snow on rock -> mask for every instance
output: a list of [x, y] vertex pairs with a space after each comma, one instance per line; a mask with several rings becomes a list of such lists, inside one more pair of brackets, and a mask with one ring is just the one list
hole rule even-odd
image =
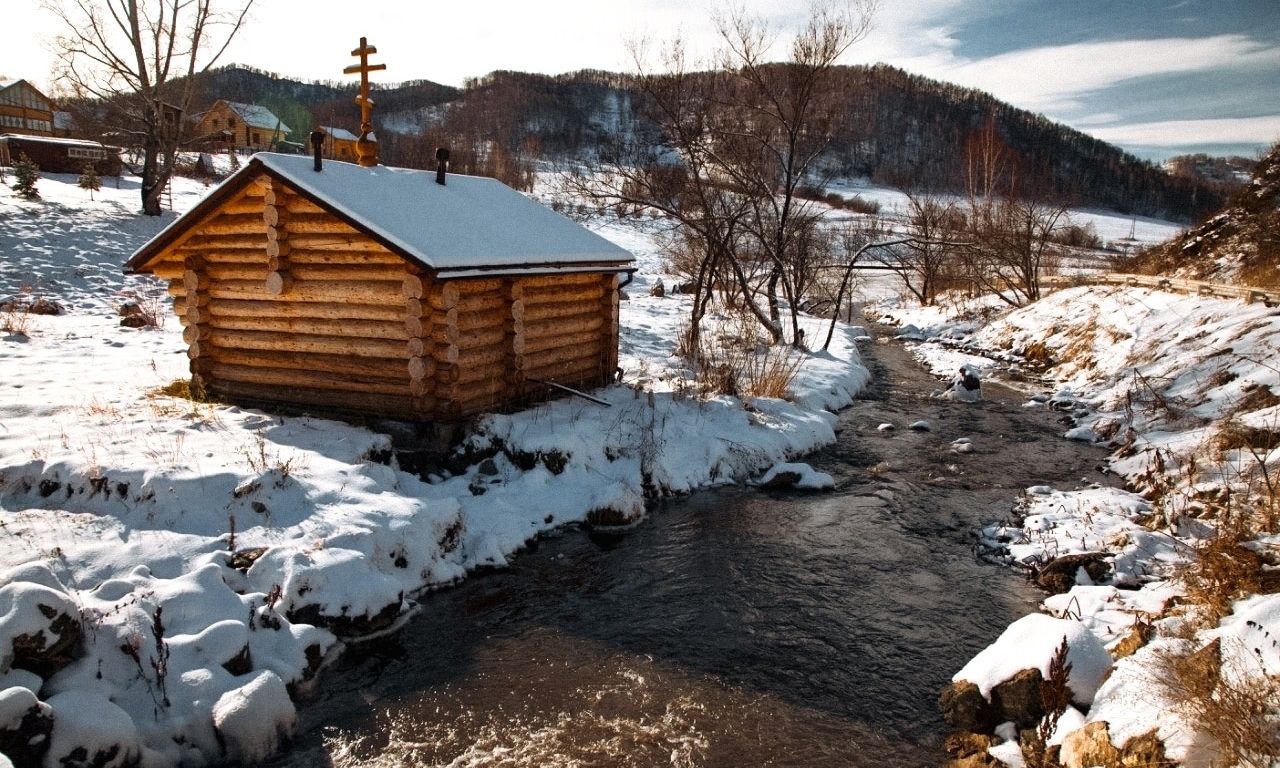
[[930, 431], [932, 427], [929, 421], [925, 420], [918, 420], [908, 425], [908, 428], [913, 431]]
[[1058, 491], [1046, 486], [1032, 486], [1020, 501], [1017, 510], [1021, 520], [1012, 525], [996, 524], [978, 530], [979, 544], [991, 555], [1010, 563], [1038, 568], [1066, 555], [1089, 553], [1107, 553], [1112, 566], [1112, 578], [1116, 584], [1133, 586], [1166, 576], [1170, 567], [1185, 560], [1185, 551], [1171, 538], [1152, 531], [1141, 523], [1152, 511], [1151, 503], [1139, 495], [1121, 489], [1105, 487]]
[[55, 668], [70, 655], [81, 636], [80, 611], [76, 603], [64, 592], [40, 584], [19, 581], [9, 583], [0, 588], [0, 670], [8, 670], [13, 665], [38, 671]]
[[823, 472], [816, 471], [808, 463], [782, 463], [775, 464], [756, 482], [760, 487], [768, 489], [783, 488], [792, 488], [808, 490], [829, 490], [834, 488], [835, 484], [831, 475]]
[[291, 736], [296, 720], [296, 711], [283, 681], [274, 673], [267, 671], [259, 674], [243, 685], [220, 696], [213, 707], [213, 723], [229, 759], [250, 763], [259, 762], [270, 756]]
[[47, 702], [54, 712], [54, 723], [44, 764], [50, 768], [74, 765], [94, 766], [98, 768], [122, 768], [136, 764], [143, 757], [138, 731], [130, 715], [106, 697], [93, 692], [70, 692], [52, 696]]
[[972, 403], [982, 400], [981, 379], [978, 367], [967, 364], [960, 366], [956, 375], [949, 387], [942, 393], [941, 397], [949, 401]]
[[891, 423], [886, 422], [878, 425], [877, 430], [881, 432], [891, 432], [895, 430], [896, 426]]
[[48, 738], [53, 726], [52, 708], [47, 704], [39, 701], [34, 693], [28, 687], [8, 687], [0, 690], [0, 755], [6, 755], [24, 765], [35, 765], [39, 763], [40, 757], [48, 745]]
[[1067, 660], [1071, 665], [1068, 683], [1075, 701], [1088, 703], [1111, 668], [1111, 659], [1102, 643], [1079, 621], [1059, 619], [1041, 614], [1031, 614], [1011, 624], [994, 643], [982, 651], [953, 676], [953, 681], [968, 681], [976, 684], [984, 697], [990, 698], [992, 689], [1024, 670], [1038, 670], [1043, 678], [1047, 678], [1050, 664], [1055, 653], [1065, 638], [1068, 644]]

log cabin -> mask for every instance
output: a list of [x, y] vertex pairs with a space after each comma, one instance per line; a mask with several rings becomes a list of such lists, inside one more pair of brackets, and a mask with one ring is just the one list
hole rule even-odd
[[420, 423], [455, 424], [478, 413], [519, 407], [559, 393], [551, 384], [588, 389], [612, 381], [617, 367], [619, 276], [631, 270], [632, 254], [493, 179], [429, 171], [324, 161], [303, 156], [259, 153], [199, 204], [139, 249], [126, 265], [126, 272], [151, 274], [166, 281], [188, 345], [193, 389], [234, 403], [275, 405]]
[[198, 117], [194, 135], [204, 142], [217, 142], [234, 149], [264, 150], [273, 148], [293, 130], [266, 107], [218, 99], [207, 111]]

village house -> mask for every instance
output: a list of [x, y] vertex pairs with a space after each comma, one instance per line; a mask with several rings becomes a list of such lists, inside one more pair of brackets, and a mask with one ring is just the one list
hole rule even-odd
[[230, 149], [244, 149], [253, 151], [274, 149], [291, 132], [291, 128], [268, 109], [262, 106], [223, 100], [217, 100], [211, 108], [199, 117], [194, 133], [195, 141], [203, 144], [214, 143]]
[[0, 136], [0, 166], [10, 166], [24, 154], [43, 171], [55, 173], [81, 173], [87, 165], [92, 165], [100, 176], [119, 176], [122, 169], [121, 148], [93, 141], [58, 137], [5, 134]]
[[53, 135], [55, 106], [51, 100], [25, 80], [0, 80], [0, 132], [4, 133], [43, 136]]
[[352, 162], [356, 161], [356, 145], [358, 137], [354, 134], [344, 129], [330, 126], [320, 126], [316, 129], [324, 135], [322, 149], [323, 156], [330, 159]]
[[517, 407], [563, 391], [554, 386], [593, 387], [612, 381], [617, 367], [619, 278], [634, 260], [627, 251], [493, 179], [436, 172], [335, 162], [294, 155], [263, 153], [256, 155], [198, 205], [141, 248], [125, 266], [128, 272], [151, 274], [168, 281], [188, 344], [193, 387], [226, 400], [311, 408], [416, 422], [453, 423], [478, 413]]

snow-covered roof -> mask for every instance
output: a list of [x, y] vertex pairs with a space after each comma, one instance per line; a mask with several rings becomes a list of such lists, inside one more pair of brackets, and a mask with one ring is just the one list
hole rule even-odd
[[272, 112], [268, 109], [259, 105], [249, 104], [223, 100], [226, 105], [233, 111], [249, 126], [274, 130], [278, 127], [282, 133], [290, 133], [291, 129], [285, 124]]
[[119, 152], [121, 148], [117, 146], [108, 145], [98, 141], [70, 138], [21, 134], [7, 134], [0, 134], [0, 141], [6, 141], [15, 140], [23, 142], [27, 142], [96, 148], [112, 151]]
[[499, 271], [503, 274], [546, 271], [549, 266], [598, 269], [623, 268], [633, 260], [631, 253], [496, 180], [449, 173], [446, 185], [436, 184], [436, 172], [383, 166], [366, 167], [326, 159], [320, 172], [314, 171], [312, 157], [271, 153], [258, 153], [196, 208], [184, 215], [141, 248], [125, 267], [135, 271], [224, 199], [264, 171], [383, 243], [393, 251], [446, 277], [451, 270], [460, 277], [476, 275], [475, 270]]
[[327, 126], [319, 126], [320, 130], [328, 134], [333, 138], [337, 140], [351, 141], [355, 141], [359, 138], [354, 134], [342, 128]]
[[6, 89], [22, 81], [14, 79], [0, 79], [0, 90]]

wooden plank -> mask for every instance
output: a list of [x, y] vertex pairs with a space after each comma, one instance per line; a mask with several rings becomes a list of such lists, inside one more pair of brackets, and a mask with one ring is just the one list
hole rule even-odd
[[537, 305], [576, 303], [585, 303], [594, 304], [599, 300], [600, 290], [597, 286], [574, 286], [561, 289], [544, 288], [540, 289], [527, 289], [522, 296], [527, 310]]
[[386, 252], [357, 251], [351, 252], [336, 250], [313, 251], [301, 248], [294, 241], [291, 258], [295, 263], [321, 265], [349, 265], [358, 266], [391, 265], [402, 268], [407, 264], [400, 256]]
[[531, 361], [539, 359], [543, 356], [548, 356], [552, 354], [552, 350], [571, 350], [575, 349], [590, 350], [592, 354], [598, 353], [601, 337], [599, 331], [587, 331], [574, 334], [559, 335], [542, 338], [527, 338], [525, 342], [526, 354]]
[[219, 316], [215, 311], [211, 311], [208, 323], [211, 327], [230, 330], [258, 331], [307, 335], [345, 337], [360, 339], [391, 340], [407, 340], [409, 336], [403, 323], [346, 319], [320, 319], [312, 318]]
[[214, 299], [208, 303], [208, 309], [213, 315], [240, 317], [345, 319], [394, 322], [402, 322], [404, 315], [402, 308], [383, 304], [295, 302], [288, 300], [254, 300]]
[[[350, 302], [402, 307], [402, 302], [394, 291], [388, 290], [389, 283], [370, 281], [352, 281], [348, 283], [305, 281], [294, 282], [287, 298], [291, 301], [342, 304]], [[269, 300], [273, 298], [266, 291], [262, 281], [228, 280], [214, 282], [209, 289], [209, 296], [218, 299]]]
[[591, 286], [598, 285], [602, 279], [602, 273], [564, 273], [562, 274], [536, 275], [521, 277], [519, 281], [525, 290], [536, 290], [542, 288], [562, 289], [571, 286]]
[[288, 389], [298, 387], [356, 393], [403, 395], [409, 394], [408, 382], [392, 383], [360, 376], [310, 372], [303, 370], [243, 366], [221, 363], [215, 360], [208, 368], [207, 377], [216, 382], [234, 381], [245, 383], [265, 384], [287, 388], [283, 396], [288, 397]]
[[289, 335], [269, 332], [251, 331], [238, 331], [213, 328], [208, 343], [217, 347], [233, 349], [254, 349], [268, 351], [277, 350], [285, 352], [347, 355], [362, 358], [399, 358], [408, 360], [405, 342], [374, 339], [355, 339], [347, 337], [304, 335]]
[[289, 369], [352, 376], [366, 376], [376, 379], [407, 384], [410, 378], [404, 358], [358, 358], [343, 354], [296, 353], [273, 350], [234, 349], [212, 347], [211, 359], [224, 363], [250, 367]]
[[545, 340], [567, 335], [579, 335], [589, 331], [599, 332], [604, 326], [604, 321], [597, 307], [593, 313], [536, 322], [525, 321], [524, 328], [526, 341], [531, 342]]

